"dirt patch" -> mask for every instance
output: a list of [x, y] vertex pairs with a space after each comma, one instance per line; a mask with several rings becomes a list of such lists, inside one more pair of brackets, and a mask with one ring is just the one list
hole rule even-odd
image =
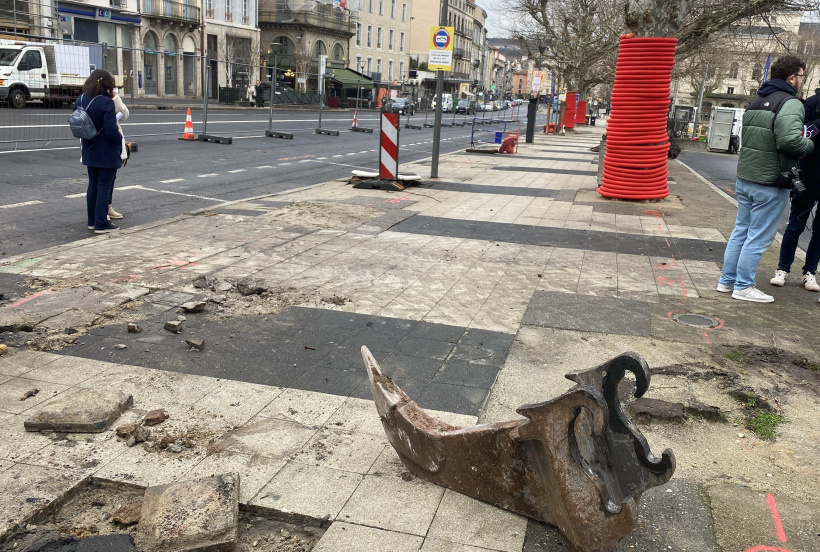
[[[91, 480], [60, 506], [51, 514], [27, 524], [0, 543], [0, 552], [18, 552], [38, 541], [51, 537], [80, 539], [94, 535], [127, 534], [133, 536], [137, 549], [141, 550], [138, 523], [125, 526], [113, 521], [115, 511], [122, 507], [142, 501], [145, 489], [141, 487], [121, 484], [103, 480]], [[287, 520], [285, 515], [274, 510], [240, 505], [238, 552], [309, 552], [325, 532], [319, 520]]]

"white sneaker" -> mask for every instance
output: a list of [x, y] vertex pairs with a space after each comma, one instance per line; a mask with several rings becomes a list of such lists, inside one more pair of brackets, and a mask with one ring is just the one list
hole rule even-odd
[[742, 290], [734, 290], [732, 294], [732, 298], [746, 301], [762, 303], [769, 303], [774, 301], [773, 297], [762, 292], [754, 287], [750, 287]]
[[770, 284], [774, 286], [783, 287], [785, 283], [787, 272], [780, 270], [776, 270], [774, 277], [770, 280]]
[[804, 273], [802, 279], [802, 283], [805, 289], [811, 291], [815, 292], [820, 291], [820, 286], [817, 282], [814, 274], [808, 273]]
[[730, 285], [726, 285], [719, 283], [718, 282], [717, 288], [716, 288], [718, 292], [723, 293], [728, 293], [732, 292], [734, 288]]

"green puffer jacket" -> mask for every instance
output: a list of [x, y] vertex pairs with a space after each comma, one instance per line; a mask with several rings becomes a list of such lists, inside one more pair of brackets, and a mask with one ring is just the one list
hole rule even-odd
[[[804, 117], [804, 108], [802, 103], [797, 97], [785, 101], [777, 114], [764, 109], [747, 109], [743, 116], [742, 139], [737, 175], [741, 179], [764, 185], [773, 186], [780, 172], [797, 165], [797, 158], [805, 156], [813, 151], [814, 145], [811, 139], [802, 137], [802, 128]], [[767, 81], [758, 94], [765, 97], [778, 90], [785, 90], [793, 94], [793, 89], [783, 81]]]

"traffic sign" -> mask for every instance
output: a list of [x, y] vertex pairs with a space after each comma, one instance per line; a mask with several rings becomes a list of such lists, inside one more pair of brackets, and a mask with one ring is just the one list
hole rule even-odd
[[448, 71], [452, 70], [453, 41], [454, 27], [449, 27], [440, 26], [431, 28], [431, 34], [428, 59], [428, 70], [441, 70]]

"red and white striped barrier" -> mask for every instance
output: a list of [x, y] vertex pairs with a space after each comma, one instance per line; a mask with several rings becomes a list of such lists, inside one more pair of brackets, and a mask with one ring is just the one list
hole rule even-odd
[[379, 179], [394, 180], [398, 178], [399, 113], [381, 113], [380, 157], [379, 170]]

